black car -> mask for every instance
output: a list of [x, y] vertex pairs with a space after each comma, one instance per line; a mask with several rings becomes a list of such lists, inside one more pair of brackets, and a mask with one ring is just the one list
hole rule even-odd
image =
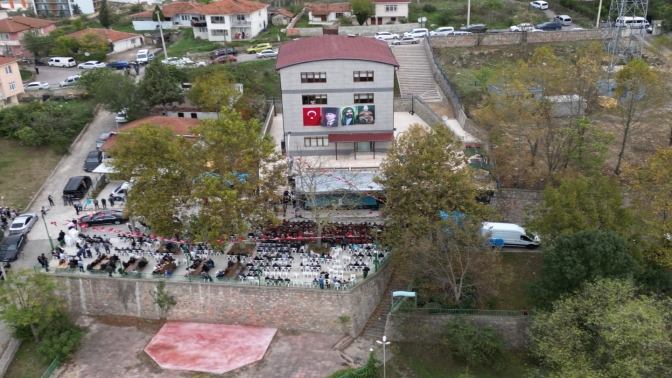
[[549, 21], [551, 22], [547, 22], [535, 26], [536, 29], [540, 29], [545, 31], [556, 30], [562, 30], [562, 23], [559, 21]]
[[124, 215], [122, 211], [118, 210], [102, 210], [90, 215], [82, 217], [78, 220], [79, 224], [95, 225], [108, 224], [119, 224], [128, 222], [128, 217]]
[[17, 259], [20, 253], [25, 245], [26, 241], [26, 234], [10, 234], [4, 241], [0, 247], [0, 261], [4, 262], [13, 261]]
[[100, 165], [103, 159], [103, 152], [98, 150], [94, 151], [92, 151], [88, 154], [84, 164], [84, 170], [88, 172], [92, 171]]
[[487, 30], [487, 26], [484, 24], [471, 24], [471, 25], [460, 27], [461, 32], [462, 31], [467, 31], [473, 33], [485, 33]]
[[213, 55], [217, 56], [228, 55], [234, 55], [234, 56], [238, 55], [238, 51], [234, 48], [223, 48], [225, 49], [220, 49], [213, 52]]

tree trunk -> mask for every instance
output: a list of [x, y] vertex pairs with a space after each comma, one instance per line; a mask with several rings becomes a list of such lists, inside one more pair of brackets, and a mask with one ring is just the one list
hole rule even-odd
[[317, 239], [316, 237], [317, 242], [317, 246], [318, 248], [322, 248], [322, 231], [323, 225], [322, 227], [322, 222], [318, 220], [316, 220], [317, 232]]
[[35, 343], [37, 344], [41, 341], [40, 340], [35, 323], [30, 323], [30, 327], [32, 334], [33, 334]]
[[620, 168], [622, 161], [622, 160], [626, 146], [629, 130], [630, 126], [626, 126], [624, 130], [623, 137], [623, 139], [620, 150], [618, 155], [616, 167], [615, 166], [614, 172], [616, 175], [620, 175], [621, 171], [620, 172]]

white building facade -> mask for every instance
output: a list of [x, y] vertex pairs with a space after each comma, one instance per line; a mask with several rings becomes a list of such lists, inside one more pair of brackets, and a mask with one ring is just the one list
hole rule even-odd
[[[408, 18], [410, 0], [373, 0], [375, 7], [375, 16], [371, 17], [370, 22], [371, 25], [382, 25], [390, 23], [400, 23], [399, 18]], [[407, 20], [410, 22], [414, 22], [417, 20]]]
[[230, 42], [236, 40], [242, 40], [249, 39], [257, 35], [268, 27], [268, 4], [243, 0], [234, 1], [222, 0], [204, 6], [199, 10], [205, 17], [205, 26], [194, 27], [194, 36], [217, 42], [222, 41]]

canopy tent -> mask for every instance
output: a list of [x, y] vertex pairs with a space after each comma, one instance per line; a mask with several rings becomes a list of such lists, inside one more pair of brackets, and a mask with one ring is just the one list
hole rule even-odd
[[109, 161], [109, 159], [103, 161], [100, 165], [93, 170], [92, 173], [106, 174], [107, 173], [115, 173], [118, 171], [115, 171]]
[[297, 194], [306, 193], [330, 193], [347, 191], [358, 192], [382, 191], [382, 187], [373, 181], [377, 173], [367, 172], [335, 171], [321, 173], [313, 172], [309, 172], [302, 176], [300, 175], [296, 177], [296, 188]]

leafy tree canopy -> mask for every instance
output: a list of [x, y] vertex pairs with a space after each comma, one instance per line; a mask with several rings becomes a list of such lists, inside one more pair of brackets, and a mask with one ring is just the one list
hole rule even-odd
[[112, 25], [113, 21], [113, 16], [110, 9], [109, 5], [107, 4], [107, 0], [102, 0], [100, 6], [98, 15], [98, 19], [101, 24], [104, 28], [108, 28]]
[[79, 40], [79, 51], [82, 52], [96, 53], [100, 52], [105, 53], [109, 52], [109, 42], [102, 37], [98, 34], [92, 31], [85, 33]]
[[350, 0], [350, 8], [352, 12], [355, 16], [359, 25], [364, 25], [371, 17], [375, 15], [375, 6], [371, 0]]
[[167, 105], [174, 102], [183, 103], [184, 99], [180, 86], [180, 82], [176, 81], [174, 77], [170, 75], [170, 71], [164, 64], [156, 59], [149, 64], [145, 70], [145, 74], [140, 83], [140, 94], [150, 108], [158, 105], [162, 105], [166, 111]]
[[218, 112], [231, 109], [238, 98], [241, 94], [236, 89], [227, 71], [219, 70], [206, 75], [199, 75], [193, 83], [193, 87], [189, 91], [187, 95], [191, 103], [199, 107], [205, 111]]
[[88, 93], [92, 95], [96, 103], [100, 103], [105, 110], [116, 113], [125, 110], [127, 114], [127, 119], [131, 120], [137, 118], [141, 110], [143, 103], [143, 99], [140, 95], [139, 89], [134, 79], [125, 75], [120, 75], [110, 69], [87, 70], [78, 83], [78, 86], [83, 87]]

